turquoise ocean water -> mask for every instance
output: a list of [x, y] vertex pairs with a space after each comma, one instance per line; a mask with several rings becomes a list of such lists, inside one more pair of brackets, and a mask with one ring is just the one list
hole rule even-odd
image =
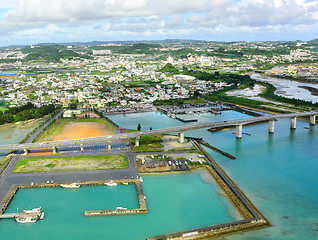
[[[202, 137], [207, 142], [237, 157], [237, 160], [231, 160], [207, 148], [210, 154], [268, 219], [274, 227], [226, 237], [228, 239], [246, 239], [250, 240], [275, 239], [284, 239], [288, 240], [297, 239], [318, 239], [318, 126], [309, 126], [308, 122], [297, 120], [297, 130], [290, 130], [290, 119], [281, 119], [275, 123], [275, 134], [268, 134], [268, 123], [243, 127], [243, 138], [239, 140], [235, 138], [235, 129], [212, 133], [205, 130], [198, 130], [186, 133], [186, 136]], [[158, 113], [148, 113], [147, 118], [135, 116], [128, 121], [118, 119], [120, 125], [124, 127], [134, 127], [140, 122], [142, 126], [156, 125], [151, 122], [166, 123], [173, 124], [178, 120], [170, 119], [166, 121], [167, 117]], [[199, 119], [199, 122], [214, 121], [250, 117], [246, 115], [231, 111], [227, 111], [217, 116], [209, 114], [194, 114], [186, 117]], [[114, 116], [112, 120], [117, 118], [120, 116]], [[182, 125], [178, 121], [175, 125]], [[252, 134], [250, 137], [244, 133]]]

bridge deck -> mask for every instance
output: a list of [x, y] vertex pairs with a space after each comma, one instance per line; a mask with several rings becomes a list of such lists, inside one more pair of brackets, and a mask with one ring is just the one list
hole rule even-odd
[[243, 125], [252, 123], [282, 118], [303, 117], [317, 115], [318, 113], [317, 111], [314, 112], [296, 113], [275, 115], [256, 117], [240, 119], [214, 122], [197, 124], [193, 124], [181, 126], [165, 128], [153, 130], [136, 132], [128, 133], [123, 133], [106, 136], [99, 137], [69, 140], [50, 142], [34, 143], [16, 144], [0, 145], [0, 151], [5, 150], [20, 150], [34, 148], [46, 148], [77, 144], [105, 142], [110, 142], [116, 140], [134, 138], [142, 136], [146, 136], [160, 134], [185, 132], [198, 129], [205, 128], [224, 126], [228, 126]]

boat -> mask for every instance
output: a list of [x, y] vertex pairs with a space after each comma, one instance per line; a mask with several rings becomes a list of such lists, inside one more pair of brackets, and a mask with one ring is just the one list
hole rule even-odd
[[116, 186], [117, 186], [117, 183], [112, 181], [112, 180], [109, 182], [108, 182], [104, 184], [111, 187]]
[[34, 213], [35, 214], [43, 212], [42, 211], [41, 207], [37, 208], [33, 208], [32, 210], [23, 210], [24, 213]]
[[128, 185], [128, 182], [124, 182], [121, 184], [125, 185]]
[[143, 183], [143, 178], [142, 177], [139, 178], [141, 183], [142, 181]]
[[61, 184], [61, 187], [66, 188], [78, 188], [82, 185], [80, 183], [76, 182], [69, 184]]
[[14, 220], [19, 223], [34, 223], [38, 220], [36, 219], [38, 218], [29, 216], [27, 217], [16, 217]]
[[127, 208], [121, 207], [117, 207], [116, 210], [127, 210]]

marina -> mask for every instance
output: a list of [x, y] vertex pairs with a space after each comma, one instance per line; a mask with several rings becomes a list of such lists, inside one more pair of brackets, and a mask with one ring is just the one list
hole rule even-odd
[[[232, 204], [225, 204], [227, 210], [225, 216], [229, 214], [228, 218], [221, 220], [217, 216], [217, 212], [213, 205], [209, 205], [209, 211], [214, 210], [213, 214], [207, 214], [207, 210], [195, 210], [192, 204], [186, 204], [190, 209], [189, 216], [195, 213], [203, 213], [201, 219], [195, 218], [193, 222], [189, 219], [186, 222], [194, 224], [180, 228], [180, 222], [184, 222], [185, 219], [178, 219], [178, 216], [173, 213], [178, 209], [178, 207], [182, 202], [181, 197], [177, 204], [173, 204], [170, 200], [164, 208], [164, 209], [168, 211], [170, 216], [174, 216], [169, 223], [165, 221], [165, 226], [158, 225], [158, 216], [162, 215], [161, 206], [164, 200], [163, 196], [173, 199], [179, 199], [174, 196], [174, 191], [178, 190], [187, 191], [186, 189], [193, 185], [194, 186], [200, 186], [200, 189], [191, 189], [191, 198], [193, 194], [200, 196], [200, 201], [202, 201], [203, 193], [197, 194], [194, 192], [197, 190], [203, 190], [210, 193], [213, 192], [212, 187], [208, 192], [202, 184], [196, 185], [193, 176], [198, 176], [197, 173], [187, 173], [183, 174], [179, 174], [175, 176], [166, 175], [158, 176], [143, 176], [144, 179], [142, 191], [146, 193], [143, 196], [143, 201], [147, 195], [147, 204], [148, 214], [129, 214], [128, 212], [135, 209], [138, 209], [138, 201], [134, 204], [124, 203], [117, 200], [112, 205], [105, 204], [105, 203], [99, 206], [94, 206], [94, 209], [108, 209], [110, 210], [88, 210], [87, 205], [80, 211], [74, 211], [79, 212], [85, 216], [85, 211], [91, 211], [96, 212], [101, 211], [105, 213], [104, 215], [111, 215], [108, 217], [113, 219], [117, 215], [121, 215], [117, 222], [118, 226], [122, 226], [128, 218], [135, 217], [140, 220], [145, 218], [147, 222], [142, 222], [143, 226], [147, 229], [147, 235], [139, 231], [135, 232], [131, 229], [130, 233], [134, 232], [133, 235], [119, 236], [123, 234], [116, 231], [116, 227], [112, 228], [115, 233], [108, 232], [107, 234], [115, 234], [112, 239], [125, 239], [129, 236], [130, 239], [164, 239], [168, 236], [172, 238], [194, 238], [211, 236], [211, 234], [217, 236], [226, 235], [237, 231], [240, 232], [244, 232], [250, 229], [256, 229], [268, 226], [268, 222], [258, 210], [252, 205], [250, 201], [241, 194], [243, 192], [238, 191], [233, 195], [233, 189], [226, 190], [221, 182], [225, 183], [229, 186], [234, 183], [228, 178], [226, 178], [221, 181], [215, 180], [222, 190], [228, 196], [232, 195], [237, 197], [233, 200], [230, 196]], [[250, 160], [246, 155], [242, 160], [242, 156], [245, 152], [239, 149], [239, 144], [243, 142], [255, 148], [255, 144], [259, 144], [265, 136], [257, 136], [253, 133], [253, 142], [248, 138], [241, 139], [234, 141], [223, 141], [228, 138], [231, 134], [229, 131], [210, 133], [202, 129], [190, 132], [191, 136], [195, 135], [203, 138], [207, 143], [220, 149], [225, 152], [235, 153], [237, 161], [226, 161], [223, 155], [217, 155], [218, 164], [228, 170], [228, 165], [236, 165], [235, 172], [239, 169], [239, 172], [244, 170], [239, 166], [244, 164], [245, 159]], [[130, 191], [132, 187], [134, 188], [133, 192], [136, 196], [136, 187], [133, 186], [133, 181], [124, 178], [120, 181], [112, 180], [119, 185], [115, 188], [108, 188], [103, 185], [108, 181], [102, 181], [98, 182], [94, 181], [90, 182], [81, 182], [81, 188], [75, 191], [66, 191], [61, 188], [57, 188], [62, 184], [56, 181], [44, 184], [39, 184], [20, 186], [21, 192], [16, 189], [12, 189], [11, 193], [5, 198], [8, 200], [6, 205], [8, 206], [9, 200], [12, 199], [9, 207], [6, 211], [11, 212], [16, 205], [14, 203], [25, 190], [32, 191], [32, 195], [34, 190], [48, 192], [49, 189], [53, 189], [58, 192], [54, 194], [60, 193], [66, 194], [70, 193], [72, 194], [76, 193], [76, 195], [91, 188], [86, 186], [92, 186], [92, 189], [97, 188], [101, 189], [98, 192], [106, 190], [108, 195], [125, 189]], [[299, 134], [313, 137], [314, 131], [314, 126], [307, 127], [308, 123], [304, 123], [300, 120], [296, 130], [283, 130], [283, 137], [288, 132], [295, 134], [297, 132]], [[247, 126], [247, 131], [264, 131], [264, 124]], [[86, 219], [96, 219], [92, 221], [96, 221], [103, 222], [103, 224], [111, 224], [107, 218], [85, 218]], [[180, 184], [174, 185], [170, 177], [183, 179]], [[264, 209], [264, 205], [257, 201], [258, 197], [252, 197], [252, 201], [257, 203], [258, 209], [261, 205], [261, 210]], [[264, 230], [253, 232], [246, 235], [247, 236], [262, 235]], [[41, 221], [41, 228], [45, 229], [45, 225], [49, 223], [52, 220], [46, 219], [45, 221]], [[282, 124], [286, 124], [286, 120], [280, 120], [277, 123], [279, 128], [283, 129]], [[282, 131], [269, 136], [280, 139]], [[40, 198], [39, 197], [38, 202], [32, 204], [41, 205], [47, 201]], [[0, 228], [10, 223], [4, 219], [1, 220]], [[206, 149], [207, 154], [214, 158], [215, 154], [208, 149]], [[233, 204], [241, 215], [239, 218], [235, 210], [230, 206]], [[295, 140], [294, 135], [287, 135], [286, 139]], [[52, 213], [52, 208], [45, 206], [46, 212], [50, 211], [50, 216]], [[219, 203], [214, 203], [216, 207], [226, 199], [218, 199]], [[205, 115], [196, 115], [199, 121], [203, 119]], [[159, 203], [158, 201], [155, 209], [154, 207], [154, 203], [156, 198], [160, 198]], [[188, 182], [187, 177], [192, 177], [191, 184], [183, 184]], [[154, 213], [156, 217], [153, 220], [149, 222], [149, 217], [153, 216]], [[152, 178], [161, 179], [156, 183], [152, 182]], [[22, 206], [22, 209], [33, 209], [28, 206]], [[146, 224], [154, 224], [155, 229], [150, 229], [152, 228]], [[256, 178], [257, 186], [263, 186]], [[187, 202], [192, 202], [190, 199], [190, 195], [187, 195]], [[216, 173], [211, 172], [212, 175], [220, 175], [216, 169]], [[151, 191], [151, 189], [160, 189], [160, 192]], [[163, 193], [167, 189], [171, 189], [170, 193]], [[31, 195], [28, 197], [23, 197], [23, 199], [32, 199]], [[265, 206], [265, 211], [264, 215], [269, 216]], [[273, 228], [270, 228], [264, 232], [271, 232]], [[269, 139], [269, 146], [273, 146], [270, 142], [274, 140]], [[67, 201], [65, 197], [58, 196], [65, 201]], [[91, 203], [98, 201], [97, 197], [92, 199], [95, 199]], [[246, 192], [246, 186], [243, 184], [244, 192]], [[204, 207], [206, 203], [204, 204], [200, 203], [199, 206]], [[212, 134], [217, 141], [211, 139]], [[229, 172], [233, 178], [233, 170]], [[270, 214], [270, 222], [274, 218]], [[96, 239], [102, 239], [102, 237], [95, 236]], [[281, 226], [275, 225], [274, 230]], [[234, 179], [244, 179], [236, 176]], [[124, 183], [129, 183], [129, 186], [124, 186]], [[240, 235], [230, 237], [234, 239]], [[84, 200], [90, 195], [85, 195]], [[252, 192], [258, 192], [256, 188]], [[253, 162], [257, 165], [258, 161]], [[46, 188], [51, 186], [55, 188]], [[138, 200], [138, 197], [132, 197]], [[300, 141], [304, 141], [303, 137]], [[280, 144], [284, 142], [280, 140]], [[259, 155], [256, 159], [260, 159]], [[251, 194], [248, 192], [249, 198]], [[168, 205], [172, 203], [172, 207]], [[218, 218], [220, 220], [213, 221]], [[11, 239], [19, 239], [14, 237]], [[259, 174], [262, 179], [262, 174]], [[87, 223], [88, 220], [83, 220]], [[97, 229], [97, 228], [94, 224], [94, 228]], [[3, 200], [2, 203], [7, 202]], [[107, 214], [107, 213], [113, 213], [115, 214]], [[135, 124], [133, 121], [131, 124]], [[232, 147], [236, 145], [236, 148]], [[209, 184], [207, 185], [211, 186], [213, 185]], [[82, 239], [80, 236], [78, 239]], [[184, 188], [181, 186], [185, 185]], [[309, 232], [307, 235], [312, 233]], [[205, 155], [204, 152], [201, 153]], [[124, 196], [129, 196], [125, 194]], [[126, 231], [128, 232], [130, 228]], [[311, 239], [310, 237], [306, 239]], [[275, 217], [274, 220], [276, 222]]]

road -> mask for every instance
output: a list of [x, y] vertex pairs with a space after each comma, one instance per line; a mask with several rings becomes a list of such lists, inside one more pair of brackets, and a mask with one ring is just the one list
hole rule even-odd
[[0, 151], [7, 150], [19, 150], [37, 148], [50, 148], [58, 146], [72, 145], [76, 145], [92, 143], [94, 144], [99, 143], [110, 143], [110, 142], [143, 136], [155, 135], [157, 134], [176, 133], [185, 132], [198, 129], [204, 128], [226, 126], [231, 126], [242, 125], [259, 122], [273, 120], [281, 118], [304, 117], [309, 116], [313, 116], [318, 114], [318, 112], [314, 112], [296, 113], [264, 116], [224, 121], [204, 123], [198, 124], [192, 124], [174, 127], [165, 128], [153, 130], [127, 133], [122, 133], [111, 135], [91, 138], [87, 138], [72, 140], [57, 141], [53, 142], [31, 143], [0, 145]]

